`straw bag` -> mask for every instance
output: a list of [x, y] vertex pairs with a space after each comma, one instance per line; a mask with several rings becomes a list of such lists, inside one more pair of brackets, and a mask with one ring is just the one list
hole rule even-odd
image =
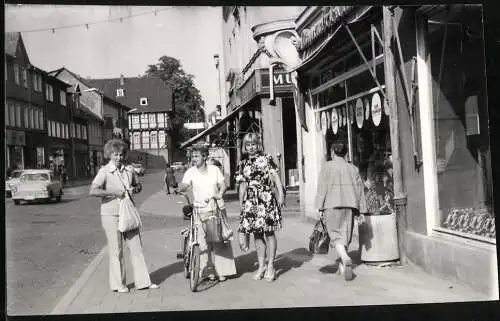
[[212, 213], [204, 218], [202, 218], [202, 226], [205, 233], [205, 241], [208, 243], [222, 243], [223, 241], [221, 216], [217, 201], [213, 200], [214, 203], [216, 204]]

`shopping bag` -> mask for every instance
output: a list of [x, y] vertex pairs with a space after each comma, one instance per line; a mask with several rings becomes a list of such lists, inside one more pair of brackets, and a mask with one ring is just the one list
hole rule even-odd
[[315, 225], [312, 233], [310, 237], [309, 248], [310, 252], [316, 254], [327, 254], [329, 250], [330, 240], [327, 229], [324, 222], [322, 217]]
[[222, 226], [221, 221], [219, 215], [211, 215], [202, 221], [204, 232], [205, 230], [205, 239], [207, 243], [219, 243], [223, 242], [222, 233]]
[[239, 243], [240, 249], [244, 252], [248, 251], [249, 249], [250, 238], [250, 234], [248, 233], [239, 232]]
[[222, 237], [224, 242], [228, 242], [232, 240], [233, 238], [233, 232], [226, 219], [223, 215], [221, 215], [222, 231]]
[[120, 200], [119, 211], [118, 230], [123, 233], [140, 228], [142, 224], [139, 213], [137, 209], [128, 195], [126, 197]]

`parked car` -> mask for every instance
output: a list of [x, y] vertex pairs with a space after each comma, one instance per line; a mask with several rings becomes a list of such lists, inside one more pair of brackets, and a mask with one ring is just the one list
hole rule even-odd
[[45, 169], [32, 169], [30, 170], [24, 170], [20, 176], [19, 184], [11, 186], [12, 198], [16, 206], [18, 205], [23, 201], [37, 201], [42, 200], [49, 201], [55, 197], [56, 202], [60, 202], [63, 194], [63, 188], [60, 180], [56, 179], [53, 171]]
[[131, 163], [131, 165], [134, 169], [134, 170], [139, 176], [143, 176], [145, 174], [145, 170], [144, 166], [140, 163]]
[[11, 186], [17, 185], [19, 182], [21, 174], [22, 174], [23, 170], [14, 170], [11, 175], [7, 180], [5, 183], [5, 189], [7, 198], [12, 196], [11, 191]]

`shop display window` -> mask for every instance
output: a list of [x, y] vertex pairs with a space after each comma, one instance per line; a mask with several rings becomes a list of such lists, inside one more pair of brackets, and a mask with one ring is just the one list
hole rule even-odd
[[492, 178], [489, 136], [482, 19], [481, 7], [450, 6], [449, 10], [442, 10], [429, 17], [427, 25], [427, 38], [430, 55], [430, 66], [432, 82], [432, 94], [434, 121], [435, 149], [437, 168], [438, 196], [439, 209], [436, 226], [447, 230], [494, 240], [496, 236], [492, 197]]
[[[391, 214], [395, 212], [393, 200], [394, 195], [393, 184], [389, 119], [389, 112], [382, 93], [384, 84], [384, 67], [382, 63], [376, 64], [375, 76], [382, 88], [378, 87], [377, 83], [368, 70], [353, 72], [365, 66], [362, 59], [356, 50], [347, 55], [342, 63], [337, 63], [327, 72], [313, 79], [313, 85], [319, 86], [330, 79], [345, 75], [344, 80], [313, 96], [315, 108], [330, 108], [317, 113], [316, 129], [323, 133], [325, 141], [325, 150], [329, 151], [332, 143], [338, 140], [345, 140], [348, 144], [348, 150], [347, 159], [359, 168], [365, 187], [370, 213], [375, 215], [386, 214]], [[371, 47], [363, 46], [363, 51], [369, 51]], [[380, 54], [381, 48], [376, 47], [376, 55]], [[328, 161], [332, 155], [325, 155]]]

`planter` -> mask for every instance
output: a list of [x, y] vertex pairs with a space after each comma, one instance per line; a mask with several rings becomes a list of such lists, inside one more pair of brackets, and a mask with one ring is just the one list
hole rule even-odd
[[365, 223], [359, 226], [359, 237], [361, 252], [361, 261], [366, 262], [384, 262], [398, 260], [399, 258], [397, 234], [396, 215], [397, 214], [393, 213], [392, 214], [380, 215], [365, 214]]

